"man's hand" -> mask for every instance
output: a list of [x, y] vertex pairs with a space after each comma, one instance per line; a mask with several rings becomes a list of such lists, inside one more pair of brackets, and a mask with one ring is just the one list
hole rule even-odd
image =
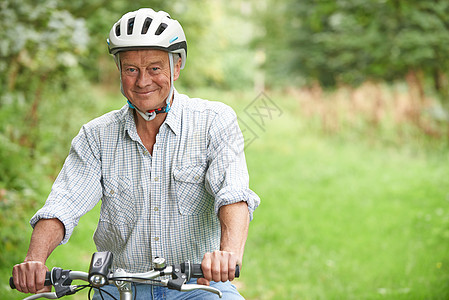
[[25, 261], [24, 263], [18, 264], [13, 267], [13, 277], [14, 283], [18, 291], [25, 293], [36, 293], [47, 292], [51, 291], [51, 286], [45, 287], [44, 285], [46, 274], [48, 269], [43, 262], [37, 261]]
[[203, 258], [201, 265], [204, 277], [199, 279], [197, 284], [209, 285], [211, 281], [219, 282], [232, 281], [235, 277], [235, 273], [236, 265], [242, 266], [244, 247], [248, 232], [249, 220], [248, 207], [246, 202], [238, 202], [233, 204], [222, 206], [219, 211], [219, 216], [221, 227], [221, 234], [220, 251], [215, 251], [211, 253], [206, 253]]
[[211, 281], [219, 282], [232, 281], [235, 277], [236, 264], [242, 265], [240, 260], [239, 262], [237, 256], [233, 252], [221, 251], [215, 251], [211, 253], [206, 253], [203, 258], [201, 265], [204, 277], [197, 280], [198, 284], [209, 285]]
[[63, 239], [65, 231], [64, 225], [57, 219], [41, 219], [36, 224], [33, 231], [27, 255], [23, 263], [15, 265], [13, 268], [13, 280], [17, 290], [26, 293], [34, 293], [47, 292], [51, 290], [51, 287], [44, 287], [45, 277], [48, 269], [45, 265], [46, 260], [50, 254]]

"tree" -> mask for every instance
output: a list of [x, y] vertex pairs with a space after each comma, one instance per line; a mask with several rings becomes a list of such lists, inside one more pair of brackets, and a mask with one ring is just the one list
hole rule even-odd
[[[367, 80], [383, 80], [387, 81], [402, 80], [411, 72], [422, 74], [423, 79], [433, 82], [432, 88], [443, 95], [447, 89], [447, 71], [449, 64], [449, 27], [449, 2], [441, 0], [431, 1], [370, 0], [310, 1], [299, 1], [291, 0], [277, 8], [282, 18], [277, 17], [281, 22], [281, 28], [277, 30], [285, 41], [283, 45], [289, 49], [281, 64], [287, 70], [289, 75], [299, 76], [307, 82], [318, 81], [324, 86], [333, 87], [340, 83], [357, 85]], [[277, 11], [270, 9], [264, 22], [268, 32], [273, 31], [272, 13]], [[269, 55], [277, 58], [282, 50], [272, 46]], [[268, 37], [267, 42], [271, 44], [275, 37]]]

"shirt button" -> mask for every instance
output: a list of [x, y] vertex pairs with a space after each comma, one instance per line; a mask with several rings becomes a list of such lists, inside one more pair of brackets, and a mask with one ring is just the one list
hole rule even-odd
[[154, 181], [158, 181], [159, 180], [157, 176], [156, 178], [155, 176]]
[[194, 177], [195, 181], [197, 181], [201, 178], [198, 176], [196, 176]]
[[159, 241], [159, 237], [155, 237], [154, 240], [155, 241], [157, 241], [155, 242]]
[[114, 194], [114, 190], [110, 190], [110, 194], [113, 195]]
[[158, 211], [160, 209], [158, 207], [154, 207], [154, 211]]

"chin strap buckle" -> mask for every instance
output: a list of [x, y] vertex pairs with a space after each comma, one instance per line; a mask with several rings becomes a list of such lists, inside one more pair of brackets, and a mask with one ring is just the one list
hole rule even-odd
[[154, 119], [155, 118], [157, 114], [163, 113], [167, 113], [170, 109], [170, 106], [167, 105], [161, 108], [159, 108], [154, 110], [150, 110], [146, 112], [143, 112], [137, 108], [128, 100], [128, 104], [130, 108], [135, 109], [146, 121], [150, 121]]

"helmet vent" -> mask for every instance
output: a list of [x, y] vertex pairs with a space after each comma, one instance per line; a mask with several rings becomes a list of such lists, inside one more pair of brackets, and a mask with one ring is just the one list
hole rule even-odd
[[116, 36], [120, 36], [121, 35], [120, 28], [120, 24], [118, 24], [115, 29], [115, 32]]
[[168, 25], [164, 23], [161, 23], [157, 30], [156, 29], [155, 35], [159, 35], [162, 34], [167, 27]]
[[151, 24], [152, 20], [151, 18], [147, 17], [145, 20], [144, 24], [142, 28], [141, 34], [146, 34]]
[[132, 34], [133, 30], [133, 29], [135, 18], [132, 18], [128, 20], [127, 34], [130, 35]]

